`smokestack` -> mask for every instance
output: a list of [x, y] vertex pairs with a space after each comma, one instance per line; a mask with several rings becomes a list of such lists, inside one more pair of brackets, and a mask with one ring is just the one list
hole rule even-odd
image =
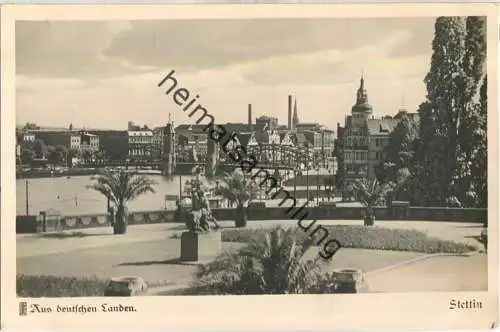
[[248, 104], [248, 125], [252, 125], [252, 105], [250, 104]]
[[289, 95], [288, 98], [288, 129], [291, 130], [292, 128], [292, 106], [293, 108], [292, 101], [292, 95]]

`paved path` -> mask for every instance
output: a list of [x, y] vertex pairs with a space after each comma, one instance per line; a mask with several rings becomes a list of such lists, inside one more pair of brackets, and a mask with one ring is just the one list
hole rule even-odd
[[[87, 275], [95, 274], [102, 277], [130, 274], [144, 275], [150, 281], [166, 280], [181, 285], [192, 279], [197, 267], [176, 264], [175, 259], [179, 258], [180, 241], [171, 239], [171, 236], [184, 230], [184, 226], [180, 224], [131, 225], [126, 235], [112, 235], [111, 227], [76, 230], [60, 232], [58, 238], [53, 235], [17, 235], [17, 258], [18, 272], [28, 274]], [[358, 268], [366, 272], [377, 271], [395, 263], [397, 268], [366, 275], [370, 290], [377, 292], [484, 290], [487, 284], [487, 255], [481, 254], [465, 258], [458, 256], [430, 258], [402, 266], [400, 264], [423, 256], [422, 254], [356, 249], [341, 249], [329, 268]], [[432, 222], [391, 221], [378, 221], [376, 227], [416, 229], [438, 238], [479, 245], [470, 236], [478, 235], [482, 228], [475, 224]], [[278, 225], [296, 226], [296, 220], [284, 220], [282, 221], [249, 221], [248, 228], [272, 227]], [[319, 223], [329, 225], [362, 225], [362, 221], [345, 221], [319, 221]], [[235, 223], [228, 221], [220, 223], [224, 227], [231, 228]], [[70, 235], [76, 233], [81, 236], [61, 237], [60, 233]], [[224, 246], [231, 247], [231, 243]]]
[[429, 258], [397, 268], [378, 273], [367, 274], [366, 278], [370, 291], [377, 292], [423, 292], [446, 291], [450, 292], [467, 291], [484, 291], [488, 289], [488, 280], [487, 255], [483, 254], [477, 254], [469, 257], [449, 256], [442, 256]]
[[[117, 236], [112, 234], [111, 227], [94, 228], [59, 232], [64, 234], [79, 233], [82, 237], [72, 236], [71, 241], [50, 237], [50, 234], [43, 237], [37, 234], [17, 235], [17, 258], [59, 253], [76, 250], [129, 243], [151, 241], [170, 238], [172, 234], [181, 232], [184, 228], [183, 224], [165, 223], [161, 224], [137, 225], [129, 226], [127, 234]], [[480, 244], [472, 237], [479, 235], [482, 228], [476, 224], [441, 222], [390, 221], [376, 221], [377, 227], [415, 229], [423, 232], [430, 236], [452, 241], [470, 244], [478, 246], [482, 249]], [[297, 220], [286, 220], [276, 221], [248, 221], [248, 228], [268, 228], [276, 226], [297, 226]], [[349, 220], [337, 220], [333, 221], [321, 220], [317, 224], [330, 225], [362, 225], [363, 221]], [[219, 223], [224, 227], [233, 227], [234, 223], [230, 221], [224, 221]]]

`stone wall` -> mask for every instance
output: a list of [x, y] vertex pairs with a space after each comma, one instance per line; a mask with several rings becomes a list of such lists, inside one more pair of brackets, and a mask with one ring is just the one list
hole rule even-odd
[[[410, 207], [402, 210], [397, 214], [385, 207], [374, 208], [376, 220], [394, 220], [450, 222], [487, 223], [487, 209]], [[279, 220], [296, 219], [303, 215], [305, 220], [315, 219], [320, 220], [361, 220], [363, 216], [363, 207], [314, 207], [304, 208], [300, 214], [294, 216], [295, 209], [290, 212], [288, 208], [274, 207], [266, 208], [248, 208], [248, 220]], [[47, 216], [46, 223], [46, 231], [53, 231], [100, 227], [109, 227], [110, 223], [106, 214], [94, 214], [92, 215], [66, 216], [56, 217]], [[174, 218], [175, 211], [160, 210], [156, 211], [129, 212], [129, 225], [178, 222], [178, 218]], [[35, 221], [41, 219], [36, 216], [16, 216], [16, 233], [32, 233], [36, 232], [34, 225]], [[235, 209], [227, 208], [218, 208], [212, 210], [216, 219], [220, 221], [234, 221]], [[39, 220], [37, 230], [42, 232], [42, 226]]]

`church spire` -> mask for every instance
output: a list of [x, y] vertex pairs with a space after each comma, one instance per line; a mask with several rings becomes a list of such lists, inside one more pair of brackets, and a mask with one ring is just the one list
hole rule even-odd
[[364, 74], [363, 71], [360, 80], [360, 85], [357, 91], [356, 100], [356, 104], [353, 106], [352, 111], [355, 112], [370, 112], [370, 114], [372, 110], [372, 106], [368, 103], [368, 96], [366, 88], [365, 87]]
[[297, 108], [297, 101], [295, 96], [294, 101], [293, 118], [293, 126], [296, 130], [296, 128], [299, 123], [298, 113]]
[[368, 97], [367, 92], [364, 85], [364, 78], [365, 77], [361, 76], [360, 83], [360, 85], [357, 92], [357, 98], [356, 103], [357, 105], [362, 104], [368, 103]]

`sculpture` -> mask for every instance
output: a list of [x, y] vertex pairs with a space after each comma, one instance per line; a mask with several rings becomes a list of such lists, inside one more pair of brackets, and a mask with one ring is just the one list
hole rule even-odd
[[217, 221], [213, 215], [209, 206], [209, 202], [199, 184], [199, 179], [195, 183], [193, 180], [191, 195], [192, 211], [188, 214], [186, 222], [186, 226], [189, 231], [197, 233], [209, 232], [213, 229], [219, 229], [220, 227]]

